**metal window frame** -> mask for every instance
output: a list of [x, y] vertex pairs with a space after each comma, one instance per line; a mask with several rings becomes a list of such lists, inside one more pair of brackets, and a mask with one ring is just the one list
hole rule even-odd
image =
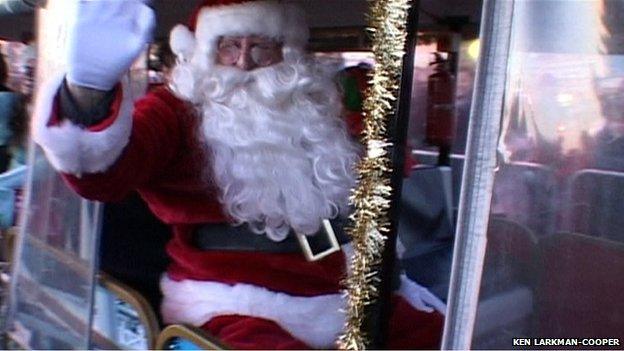
[[514, 0], [485, 0], [483, 4], [480, 33], [481, 45], [470, 114], [465, 163], [463, 173], [456, 233], [445, 323], [441, 350], [469, 349], [471, 345], [476, 315], [487, 238], [486, 238], [497, 158], [496, 151], [500, 129], [511, 37]]

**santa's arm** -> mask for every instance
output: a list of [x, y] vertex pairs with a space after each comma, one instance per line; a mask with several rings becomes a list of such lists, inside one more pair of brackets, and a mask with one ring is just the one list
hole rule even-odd
[[69, 120], [74, 124], [89, 127], [96, 125], [108, 116], [113, 99], [115, 95], [116, 89], [106, 91], [85, 87], [70, 83], [65, 79], [59, 90], [59, 104], [61, 116]]
[[[100, 200], [118, 198], [147, 180], [156, 172], [157, 164], [166, 165], [177, 136], [174, 127], [176, 114], [154, 102], [151, 109], [139, 104], [134, 108], [130, 91], [120, 81], [135, 59], [145, 47], [155, 23], [153, 11], [140, 0], [111, 1], [95, 0], [87, 1], [69, 0], [75, 2], [76, 14], [69, 30], [67, 52], [67, 71], [43, 84], [37, 96], [33, 126], [33, 138], [43, 149], [52, 165], [61, 172], [76, 190], [84, 196]], [[153, 124], [144, 122], [149, 118]]]
[[33, 126], [33, 138], [43, 149], [54, 168], [63, 173], [69, 184], [84, 197], [104, 201], [120, 199], [130, 191], [147, 182], [174, 159], [180, 147], [184, 131], [181, 120], [178, 115], [180, 106], [174, 106], [151, 94], [134, 104], [129, 91], [124, 84], [120, 84], [115, 88], [110, 106], [106, 111], [105, 118], [84, 116], [81, 120], [86, 121], [90, 120], [98, 122], [87, 127], [65, 117], [60, 108], [62, 94], [58, 92], [64, 81], [61, 76], [44, 84], [37, 101]]

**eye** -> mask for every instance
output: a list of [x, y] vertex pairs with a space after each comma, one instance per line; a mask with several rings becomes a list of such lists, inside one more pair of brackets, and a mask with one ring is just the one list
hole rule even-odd
[[219, 49], [226, 50], [235, 50], [239, 49], [239, 45], [237, 43], [229, 42], [225, 42], [227, 43], [222, 43], [219, 45]]
[[259, 44], [255, 46], [257, 47], [256, 48], [260, 50], [266, 51], [273, 50], [276, 48], [276, 45], [272, 44]]

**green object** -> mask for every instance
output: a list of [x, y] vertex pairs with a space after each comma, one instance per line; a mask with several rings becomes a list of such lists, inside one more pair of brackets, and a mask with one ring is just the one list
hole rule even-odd
[[359, 89], [357, 79], [352, 76], [347, 76], [343, 79], [344, 99], [344, 104], [346, 108], [350, 111], [361, 111], [362, 107], [362, 98], [361, 93]]

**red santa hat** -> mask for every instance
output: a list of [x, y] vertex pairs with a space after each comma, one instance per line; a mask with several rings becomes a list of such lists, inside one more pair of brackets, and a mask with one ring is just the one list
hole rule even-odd
[[205, 0], [192, 15], [188, 27], [181, 25], [175, 26], [170, 35], [170, 43], [173, 52], [182, 60], [192, 60], [200, 63], [215, 57], [214, 53], [219, 37], [229, 35], [258, 35], [278, 39], [283, 42], [285, 59], [291, 53], [302, 53], [308, 39], [308, 30], [303, 11], [292, 4], [277, 0]]

